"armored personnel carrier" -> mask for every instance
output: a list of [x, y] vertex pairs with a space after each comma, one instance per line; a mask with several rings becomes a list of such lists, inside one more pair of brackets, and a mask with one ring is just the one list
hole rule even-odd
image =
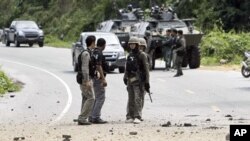
[[130, 38], [131, 26], [136, 23], [141, 19], [143, 18], [143, 11], [139, 8], [135, 8], [129, 7], [126, 9], [120, 9], [119, 12], [119, 18], [117, 19], [110, 20], [104, 21], [99, 24], [97, 28], [97, 31], [102, 32], [111, 32], [115, 33], [118, 37], [122, 46], [126, 49], [129, 38]]
[[193, 19], [186, 19], [182, 20], [177, 18], [176, 14], [173, 12], [169, 10], [164, 11], [160, 11], [154, 10], [158, 8], [156, 8], [152, 10], [151, 14], [151, 18], [145, 21], [139, 22], [133, 25], [131, 28], [132, 35], [145, 38], [148, 42], [148, 46], [147, 53], [149, 54], [151, 69], [155, 69], [155, 60], [163, 57], [162, 48], [162, 44], [163, 40], [162, 38], [163, 32], [164, 34], [166, 30], [174, 28], [178, 30], [182, 30], [184, 34], [186, 41], [186, 49], [187, 49], [182, 66], [186, 68], [188, 64], [190, 68], [198, 68], [200, 65], [200, 52], [198, 47], [201, 40], [203, 34], [200, 32], [194, 29], [192, 25]]

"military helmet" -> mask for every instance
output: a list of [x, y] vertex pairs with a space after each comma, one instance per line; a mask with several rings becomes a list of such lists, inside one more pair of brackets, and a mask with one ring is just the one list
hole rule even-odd
[[147, 44], [145, 39], [143, 38], [139, 38], [140, 45], [145, 47], [146, 48], [147, 48]]
[[128, 44], [136, 44], [140, 45], [139, 39], [136, 37], [131, 37], [129, 40]]

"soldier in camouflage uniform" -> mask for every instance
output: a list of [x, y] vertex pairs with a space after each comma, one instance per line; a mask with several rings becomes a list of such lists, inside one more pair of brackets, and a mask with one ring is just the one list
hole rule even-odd
[[140, 44], [138, 38], [134, 37], [131, 37], [128, 43], [131, 50], [127, 58], [125, 74], [124, 75], [124, 82], [126, 86], [127, 84], [128, 97], [126, 121], [124, 122], [128, 123], [132, 123], [139, 124], [142, 120], [142, 112], [144, 93], [143, 89], [145, 88], [145, 89], [148, 93], [150, 88], [149, 81], [149, 66], [147, 58], [147, 55], [143, 52], [139, 50], [139, 46]]
[[174, 75], [174, 77], [178, 77], [182, 75], [183, 75], [182, 68], [182, 64], [183, 58], [185, 54], [186, 46], [186, 41], [183, 35], [183, 31], [182, 30], [178, 30], [178, 37], [179, 37], [176, 43], [176, 49], [175, 47], [174, 52], [176, 55], [176, 59], [175, 63], [177, 71], [177, 73], [178, 74]]
[[169, 28], [166, 32], [166, 36], [163, 37], [164, 41], [163, 40], [162, 51], [165, 63], [165, 69], [167, 72], [170, 68], [171, 64], [171, 31]]
[[171, 54], [171, 59], [173, 63], [172, 69], [173, 67], [175, 70], [176, 66], [175, 64], [177, 63], [175, 63], [176, 59], [176, 55], [177, 56], [175, 51], [174, 53], [175, 45], [176, 47], [177, 37], [177, 30], [176, 29], [172, 29], [171, 32], [171, 49], [172, 47]]
[[87, 119], [90, 115], [92, 110], [95, 98], [93, 88], [93, 84], [92, 80], [94, 76], [91, 76], [90, 67], [89, 69], [90, 58], [90, 54], [91, 50], [95, 48], [95, 40], [96, 40], [95, 36], [88, 36], [86, 40], [87, 50], [88, 51], [84, 51], [81, 53], [82, 67], [81, 65], [83, 75], [82, 84], [80, 84], [80, 88], [82, 93], [82, 101], [81, 112], [78, 118], [78, 125], [91, 125], [91, 124]]

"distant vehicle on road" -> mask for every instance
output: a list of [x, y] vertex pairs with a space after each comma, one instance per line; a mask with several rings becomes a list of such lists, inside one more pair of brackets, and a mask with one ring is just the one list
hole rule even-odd
[[125, 65], [126, 59], [125, 52], [119, 41], [118, 37], [113, 33], [97, 32], [84, 32], [80, 34], [80, 37], [78, 41], [72, 45], [72, 62], [74, 69], [75, 72], [77, 72], [78, 59], [77, 59], [79, 55], [83, 50], [87, 48], [86, 45], [85, 41], [88, 35], [93, 35], [96, 37], [96, 41], [100, 38], [104, 38], [106, 41], [106, 47], [104, 51], [103, 50], [103, 55], [104, 55], [106, 60], [108, 63], [109, 67], [109, 71], [114, 71], [114, 69], [118, 68], [120, 73], [124, 73], [125, 69]]
[[21, 43], [22, 44], [27, 44], [31, 47], [32, 47], [34, 43], [38, 43], [39, 47], [43, 47], [44, 43], [44, 34], [42, 29], [41, 31], [41, 27], [37, 27], [39, 26], [33, 21], [23, 21], [19, 20], [21, 21], [13, 21], [11, 24], [9, 29], [5, 29], [4, 33], [5, 33], [4, 37], [6, 46], [10, 46], [11, 43], [14, 43], [16, 47], [19, 47]]

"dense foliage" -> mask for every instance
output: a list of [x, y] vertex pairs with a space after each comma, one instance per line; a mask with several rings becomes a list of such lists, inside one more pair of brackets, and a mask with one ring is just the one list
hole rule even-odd
[[202, 40], [201, 45], [201, 50], [203, 58], [202, 63], [205, 64], [218, 64], [222, 59], [229, 63], [238, 64], [242, 61], [242, 59], [244, 56], [244, 52], [246, 51], [250, 51], [250, 33], [243, 33], [245, 32], [239, 33], [234, 32], [236, 31], [231, 31], [227, 33], [226, 33], [221, 29], [215, 27], [212, 31], [207, 34]]
[[17, 91], [20, 89], [20, 85], [19, 87], [18, 85], [13, 83], [12, 80], [11, 80], [6, 76], [4, 72], [0, 71], [0, 95], [5, 93], [8, 92], [12, 92]]
[[7, 27], [13, 19], [31, 19], [36, 21], [43, 26], [47, 34], [51, 34], [58, 37], [64, 37], [69, 40], [76, 39], [80, 32], [86, 30], [94, 30], [96, 25], [101, 21], [115, 16], [118, 9], [124, 7], [129, 3], [142, 7], [145, 9], [152, 5], [156, 4], [160, 5], [163, 3], [174, 7], [180, 18], [188, 18], [193, 17], [197, 18], [197, 25], [203, 28], [203, 31], [209, 30], [213, 28], [214, 24], [217, 24], [227, 31], [234, 29], [235, 31], [250, 30], [250, 21], [249, 17], [250, 9], [250, 1], [246, 0], [203, 0], [201, 3], [200, 0], [132, 0], [97, 0], [90, 2], [86, 0], [0, 0], [0, 27]]
[[[10, 23], [13, 19], [29, 19], [37, 21], [41, 25], [42, 25], [48, 38], [46, 38], [46, 43], [54, 42], [54, 45], [60, 45], [64, 43], [58, 39], [62, 39], [65, 41], [75, 41], [79, 36], [80, 32], [85, 31], [94, 30], [98, 23], [104, 20], [115, 17], [119, 8], [124, 8], [127, 4], [131, 3], [144, 9], [146, 9], [156, 4], [160, 5], [163, 4], [168, 5], [173, 7], [179, 18], [197, 18], [195, 25], [207, 35], [203, 40], [202, 47], [202, 51], [207, 51], [207, 48], [216, 48], [214, 56], [215, 55], [221, 54], [217, 57], [229, 59], [234, 58], [232, 54], [226, 55], [220, 53], [232, 53], [231, 49], [241, 49], [235, 51], [238, 53], [247, 48], [249, 44], [244, 43], [248, 40], [247, 34], [242, 32], [250, 32], [250, 0], [172, 0], [97, 0], [93, 1], [85, 0], [0, 0], [0, 27], [8, 27]], [[208, 45], [213, 42], [212, 38], [216, 39], [215, 41], [220, 40], [218, 44]], [[221, 31], [210, 32], [216, 27], [221, 27]], [[237, 44], [233, 46], [240, 46], [242, 47], [232, 48], [232, 43]], [[236, 43], [235, 40], [228, 40], [228, 38], [238, 39]], [[207, 56], [206, 52], [203, 52], [203, 55]], [[222, 52], [221, 49], [227, 49]], [[70, 44], [66, 45], [70, 47]]]

